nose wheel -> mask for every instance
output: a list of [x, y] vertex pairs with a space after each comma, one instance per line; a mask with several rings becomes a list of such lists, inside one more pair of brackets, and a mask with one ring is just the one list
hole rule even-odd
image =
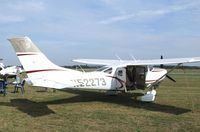
[[152, 89], [154, 90], [148, 91], [145, 95], [141, 96], [138, 96], [136, 99], [143, 102], [153, 102], [155, 99], [156, 94], [156, 90]]

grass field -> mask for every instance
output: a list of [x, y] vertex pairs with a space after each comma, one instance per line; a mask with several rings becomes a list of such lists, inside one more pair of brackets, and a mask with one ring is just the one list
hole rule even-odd
[[77, 90], [59, 91], [53, 92], [52, 88], [45, 92], [42, 88], [37, 88], [26, 85], [25, 88], [25, 93], [23, 96], [20, 92], [15, 94], [13, 92], [13, 86], [8, 86], [8, 94], [5, 98], [0, 94], [0, 131], [13, 131], [22, 132], [29, 131], [33, 132], [38, 131], [48, 132], [61, 131], [97, 131], [113, 131], [117, 132], [132, 131], [140, 132], [147, 131], [200, 131], [200, 70], [186, 70], [185, 73], [181, 70], [176, 70], [170, 75], [177, 80], [177, 83], [173, 83], [166, 78], [157, 91], [158, 94], [154, 103], [144, 103], [136, 101], [133, 99], [131, 94], [124, 94], [117, 96], [106, 96], [104, 92], [100, 91], [81, 91]]

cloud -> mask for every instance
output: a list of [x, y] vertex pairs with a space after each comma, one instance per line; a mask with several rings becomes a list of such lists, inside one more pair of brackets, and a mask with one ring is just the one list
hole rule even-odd
[[[63, 65], [73, 58], [80, 58], [78, 57], [89, 58], [92, 56], [94, 58], [115, 58], [114, 54], [116, 53], [121, 57], [129, 57], [128, 53], [133, 53], [136, 58], [157, 58], [162, 52], [172, 56], [170, 57], [183, 56], [194, 56], [198, 55], [200, 46], [198, 45], [200, 33], [200, 28], [199, 24], [200, 18], [197, 13], [200, 12], [199, 2], [195, 0], [164, 1], [130, 0], [120, 1], [122, 0], [99, 0], [93, 1], [87, 0], [76, 2], [78, 1], [68, 1], [62, 0], [58, 2], [54, 1], [40, 0], [41, 1], [31, 0], [17, 0], [15, 1], [3, 1], [0, 5], [0, 13], [1, 45], [5, 46], [4, 50], [1, 54], [1, 58], [5, 58], [9, 62], [6, 64], [15, 64], [16, 60], [12, 60], [17, 57], [12, 53], [7, 53], [11, 51], [11, 46], [4, 43], [8, 43], [4, 38], [15, 36], [22, 36], [27, 35], [35, 42], [48, 57], [58, 64]], [[124, 23], [109, 25], [118, 22], [126, 22]]]
[[99, 21], [98, 23], [103, 24], [110, 24], [115, 23], [121, 21], [125, 21], [131, 19], [138, 18], [138, 19], [142, 18], [146, 18], [153, 17], [162, 16], [167, 14], [181, 11], [185, 10], [189, 8], [196, 7], [200, 5], [200, 2], [191, 2], [189, 3], [180, 5], [176, 5], [170, 6], [164, 9], [150, 10], [142, 10], [135, 13], [124, 14], [122, 15], [111, 17], [111, 18]]
[[27, 1], [22, 0], [18, 1], [6, 1], [1, 3], [0, 8], [0, 23], [7, 23], [22, 22], [26, 20], [26, 18], [30, 16], [35, 13], [39, 13], [44, 10], [45, 10], [46, 6], [44, 2], [38, 1]]

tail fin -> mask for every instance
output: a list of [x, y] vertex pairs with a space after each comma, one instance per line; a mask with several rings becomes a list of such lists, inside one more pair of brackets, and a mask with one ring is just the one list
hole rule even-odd
[[27, 73], [32, 72], [35, 70], [39, 70], [56, 69], [64, 69], [54, 64], [50, 61], [47, 58], [34, 44], [28, 37], [17, 37], [19, 38], [14, 38], [8, 39], [11, 43], [16, 52], [16, 54], [18, 57], [25, 70]]
[[[63, 83], [64, 82], [61, 78], [69, 78], [66, 76], [69, 76], [69, 72], [77, 73], [77, 71], [72, 70], [60, 67], [61, 66], [56, 65], [49, 60], [35, 45], [28, 37], [17, 37], [19, 38], [14, 38], [8, 39], [11, 43], [16, 52], [16, 54], [18, 57], [24, 69], [32, 83], [36, 86], [50, 87], [57, 88], [62, 88], [66, 87], [67, 83], [65, 86]], [[61, 84], [62, 82], [62, 86]]]

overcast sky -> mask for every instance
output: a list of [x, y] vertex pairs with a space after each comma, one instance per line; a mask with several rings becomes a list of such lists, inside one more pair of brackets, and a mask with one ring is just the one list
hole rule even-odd
[[131, 59], [131, 55], [138, 59], [148, 59], [159, 58], [162, 53], [166, 58], [179, 57], [185, 57], [200, 56], [200, 0], [57, 0], [0, 0], [0, 58], [4, 59], [4, 63], [8, 65], [13, 65], [20, 64], [11, 46], [7, 40], [7, 38], [19, 36], [29, 36], [35, 44], [44, 52], [49, 59], [59, 65], [65, 65], [72, 64], [71, 60], [79, 58], [98, 58], [115, 59], [117, 54], [122, 59]]

